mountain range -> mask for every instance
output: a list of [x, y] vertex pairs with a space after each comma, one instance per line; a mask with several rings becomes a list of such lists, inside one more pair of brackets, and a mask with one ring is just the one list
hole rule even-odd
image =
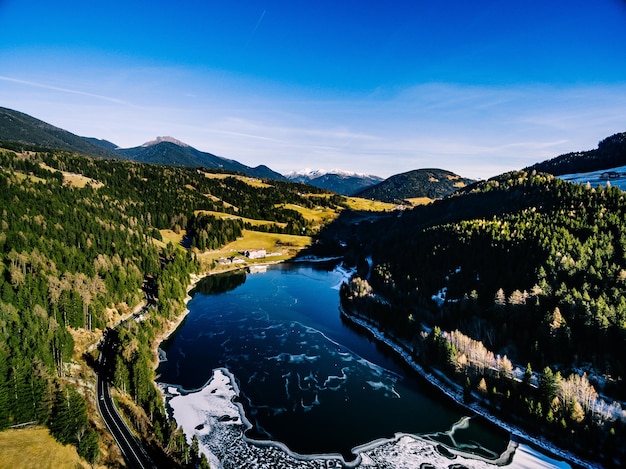
[[81, 137], [23, 113], [9, 109], [0, 107], [0, 141], [38, 149], [55, 149], [76, 152], [89, 156], [132, 160], [140, 162], [181, 166], [200, 167], [209, 169], [236, 172], [253, 177], [285, 180], [284, 176], [263, 165], [255, 167], [250, 167], [236, 161], [200, 151], [171, 137], [159, 137], [138, 147], [123, 149], [109, 141], [86, 137]]
[[326, 170], [321, 169], [317, 170], [306, 169], [301, 171], [287, 174], [286, 178], [291, 181], [308, 184], [344, 195], [352, 195], [360, 191], [383, 181], [383, 178], [373, 175], [369, 175], [361, 173], [350, 172], [338, 169]]
[[[6, 148], [49, 149], [65, 150], [95, 157], [122, 159], [148, 163], [204, 168], [218, 171], [235, 172], [253, 177], [304, 183], [343, 194], [396, 203], [407, 199], [425, 197], [433, 199], [442, 198], [475, 181], [441, 169], [419, 169], [395, 175], [385, 180], [377, 176], [337, 170], [307, 170], [291, 173], [285, 176], [264, 165], [250, 167], [237, 161], [198, 150], [187, 144], [171, 137], [159, 137], [138, 147], [122, 148], [112, 142], [95, 138], [79, 136], [18, 111], [0, 107], [0, 141]], [[612, 135], [599, 142], [597, 149], [567, 153], [531, 166], [525, 169], [559, 175], [580, 173], [609, 169], [626, 165], [626, 132]]]
[[419, 170], [394, 176], [386, 180], [378, 176], [345, 171], [337, 169], [329, 170], [305, 170], [284, 176], [264, 165], [250, 167], [236, 161], [198, 150], [181, 141], [169, 136], [162, 136], [134, 148], [121, 148], [113, 142], [96, 138], [79, 136], [18, 111], [0, 107], [0, 141], [5, 147], [64, 150], [95, 157], [121, 159], [157, 164], [194, 167], [240, 173], [248, 176], [283, 181], [287, 180], [307, 184], [344, 195], [353, 195], [386, 201], [399, 201], [404, 199], [424, 197], [439, 198], [449, 194], [469, 181], [453, 173], [442, 170]]

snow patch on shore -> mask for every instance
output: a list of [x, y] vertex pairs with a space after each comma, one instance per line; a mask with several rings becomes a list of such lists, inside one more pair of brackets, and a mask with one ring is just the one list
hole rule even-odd
[[340, 264], [335, 267], [334, 272], [339, 273], [340, 277], [338, 281], [332, 288], [336, 290], [340, 290], [342, 283], [349, 283], [350, 280], [355, 273], [355, 269], [350, 269], [346, 268], [343, 264]]
[[[395, 434], [394, 438], [377, 440], [353, 449], [357, 456], [354, 461], [346, 462], [338, 455], [296, 455], [281, 443], [270, 441], [251, 441], [243, 433], [252, 426], [243, 413], [242, 406], [234, 401], [239, 394], [234, 378], [227, 369], [216, 369], [208, 383], [202, 389], [187, 392], [177, 387], [160, 383], [160, 387], [176, 421], [182, 428], [190, 444], [194, 435], [199, 439], [200, 451], [206, 455], [212, 468], [223, 469], [256, 468], [291, 469], [335, 468], [343, 467], [364, 469], [387, 468], [419, 469], [426, 467], [445, 467], [458, 466], [473, 469], [492, 469], [496, 467], [550, 469], [561, 469], [570, 468], [568, 464], [550, 458], [536, 451], [527, 445], [510, 442], [506, 451], [496, 459], [488, 460], [439, 443], [430, 435]], [[449, 429], [451, 434], [468, 425], [468, 420], [462, 420]]]
[[206, 455], [211, 467], [222, 467], [218, 458], [206, 443], [215, 432], [221, 433], [229, 427], [244, 427], [239, 410], [232, 400], [238, 393], [232, 385], [226, 370], [216, 369], [206, 386], [196, 392], [186, 393], [182, 390], [174, 386], [167, 386], [164, 393], [167, 402], [172, 411], [173, 417], [179, 426], [181, 426], [190, 445], [194, 434], [198, 437], [201, 447], [201, 451]]
[[[502, 421], [489, 413], [478, 404], [466, 405], [463, 400], [463, 393], [460, 387], [454, 388], [444, 382], [432, 373], [427, 373], [420, 365], [416, 363], [408, 352], [403, 347], [387, 337], [375, 327], [368, 322], [347, 313], [342, 308], [342, 315], [367, 330], [377, 340], [386, 344], [403, 358], [403, 360], [442, 392], [460, 404], [499, 426], [513, 435], [531, 443], [558, 457], [574, 462], [579, 466], [591, 469], [597, 466], [579, 458], [572, 454], [555, 446], [549, 442], [531, 435], [514, 426]], [[528, 445], [520, 444], [519, 448], [524, 448], [521, 456], [522, 460], [518, 465], [517, 456], [513, 459], [512, 467], [571, 468], [570, 464], [549, 457], [534, 450]], [[532, 454], [532, 462], [528, 459]], [[402, 467], [413, 467], [411, 466], [398, 466]]]

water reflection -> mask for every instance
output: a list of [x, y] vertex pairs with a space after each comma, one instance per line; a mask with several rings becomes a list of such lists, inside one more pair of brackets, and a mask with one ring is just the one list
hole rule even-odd
[[182, 389], [199, 389], [206, 383], [216, 368], [228, 369], [236, 381], [240, 402], [251, 427], [245, 433], [253, 441], [280, 442], [292, 452], [301, 455], [340, 454], [345, 461], [354, 461], [360, 449], [373, 442], [390, 441], [403, 434], [419, 436], [440, 454], [464, 453], [483, 460], [500, 461], [511, 447], [508, 434], [480, 418], [467, 418], [467, 412], [417, 379], [400, 364], [389, 365], [391, 358], [383, 353], [369, 340], [343, 324], [338, 311], [338, 292], [333, 288], [341, 280], [343, 273], [302, 265], [270, 268], [265, 274], [247, 276], [242, 272], [209, 277], [196, 289], [196, 294], [189, 304], [190, 312], [185, 322], [164, 346], [168, 359], [159, 366], [160, 382], [177, 385]]

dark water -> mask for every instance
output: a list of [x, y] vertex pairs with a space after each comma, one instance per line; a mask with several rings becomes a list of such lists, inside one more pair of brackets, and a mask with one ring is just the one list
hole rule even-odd
[[[343, 274], [327, 266], [298, 264], [289, 266], [284, 264], [255, 275], [231, 274], [207, 278], [189, 303], [190, 312], [178, 331], [162, 347], [168, 359], [159, 366], [160, 382], [177, 385], [187, 390], [199, 389], [206, 384], [215, 368], [226, 367], [237, 379], [245, 412], [254, 427], [246, 435], [252, 439], [281, 441], [298, 454], [340, 453], [347, 460], [354, 459], [351, 449], [381, 438], [389, 438], [398, 432], [432, 436], [445, 444], [449, 443], [448, 431], [468, 413], [412, 374], [400, 360], [342, 322], [338, 309], [338, 290]], [[503, 452], [509, 441], [509, 434], [474, 416], [467, 429], [458, 428], [454, 434], [456, 448], [492, 459]]]

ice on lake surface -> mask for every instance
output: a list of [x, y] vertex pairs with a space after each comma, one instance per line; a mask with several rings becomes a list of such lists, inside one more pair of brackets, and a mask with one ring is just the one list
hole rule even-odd
[[[467, 412], [413, 378], [375, 344], [342, 323], [337, 309], [338, 295], [334, 288], [343, 273], [316, 270], [303, 265], [296, 268], [268, 269], [267, 273], [252, 276], [234, 290], [217, 295], [196, 295], [189, 304], [190, 312], [182, 326], [164, 347], [168, 359], [159, 366], [161, 387], [174, 417], [189, 439], [196, 433], [214, 467], [332, 467], [334, 463], [360, 467], [419, 467], [423, 463], [476, 467], [494, 467], [495, 463], [513, 465], [521, 453], [506, 433], [477, 418], [467, 418]], [[553, 467], [542, 456], [542, 467]]]
[[[238, 390], [232, 375], [226, 369], [216, 369], [206, 386], [195, 392], [182, 394], [176, 389], [162, 387], [174, 417], [185, 433], [189, 443], [195, 434], [200, 442], [201, 449], [207, 456], [212, 468], [303, 468], [341, 467], [345, 462], [337, 455], [314, 456], [304, 457], [295, 455], [280, 443], [259, 445], [250, 443], [244, 436], [244, 430], [251, 425], [242, 414], [242, 407], [234, 402]], [[357, 449], [358, 457], [350, 466], [360, 468], [402, 468], [406, 469], [432, 467], [438, 468], [465, 467], [472, 469], [492, 469], [496, 467], [540, 469], [569, 468], [568, 464], [554, 460], [523, 444], [510, 443], [504, 452], [493, 460], [484, 460], [455, 448], [438, 444], [436, 438], [441, 435], [412, 435], [400, 434], [391, 439], [377, 441]], [[468, 427], [470, 418], [465, 418], [457, 422], [445, 433], [453, 440], [456, 432]]]

